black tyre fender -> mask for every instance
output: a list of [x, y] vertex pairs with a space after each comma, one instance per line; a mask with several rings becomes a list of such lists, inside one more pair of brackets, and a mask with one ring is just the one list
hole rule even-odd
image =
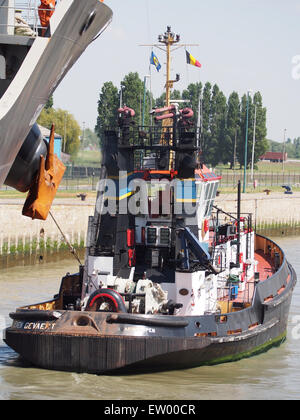
[[100, 311], [100, 306], [105, 303], [109, 306], [109, 310], [103, 312], [106, 312], [127, 313], [125, 303], [121, 295], [117, 292], [111, 289], [99, 289], [93, 293], [90, 297], [87, 303], [85, 311], [96, 312]]

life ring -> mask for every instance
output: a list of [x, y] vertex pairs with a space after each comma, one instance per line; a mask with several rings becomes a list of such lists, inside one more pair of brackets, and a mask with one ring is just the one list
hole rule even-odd
[[108, 312], [123, 313], [127, 313], [125, 303], [121, 295], [115, 291], [110, 289], [99, 289], [92, 294], [89, 299], [85, 310], [91, 312]]

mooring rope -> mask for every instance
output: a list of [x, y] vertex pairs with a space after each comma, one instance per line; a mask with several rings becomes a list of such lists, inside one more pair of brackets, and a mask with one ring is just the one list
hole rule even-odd
[[79, 263], [81, 267], [82, 265], [81, 261], [75, 249], [71, 244], [64, 233], [63, 232], [58, 223], [53, 215], [51, 211], [49, 213], [54, 222], [61, 234], [64, 240], [68, 246], [72, 255], [74, 255], [74, 256]]

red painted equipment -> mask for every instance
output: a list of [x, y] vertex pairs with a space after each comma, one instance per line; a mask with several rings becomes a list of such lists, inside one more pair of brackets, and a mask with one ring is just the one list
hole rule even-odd
[[118, 111], [118, 113], [123, 114], [127, 116], [131, 116], [133, 118], [135, 115], [135, 111], [132, 109], [126, 106], [122, 107], [124, 108], [119, 108]]
[[135, 233], [134, 229], [128, 229], [127, 232], [127, 246], [130, 247], [134, 247], [135, 243]]

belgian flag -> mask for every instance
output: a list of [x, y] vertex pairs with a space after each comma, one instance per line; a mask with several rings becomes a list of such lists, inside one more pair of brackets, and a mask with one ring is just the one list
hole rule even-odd
[[200, 68], [202, 67], [201, 63], [197, 60], [187, 51], [186, 50], [186, 54], [187, 64], [191, 64], [192, 65]]

